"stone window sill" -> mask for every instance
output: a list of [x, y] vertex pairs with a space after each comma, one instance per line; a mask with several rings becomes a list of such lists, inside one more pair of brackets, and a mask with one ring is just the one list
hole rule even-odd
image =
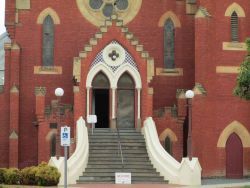
[[241, 42], [223, 42], [223, 50], [239, 51], [246, 51], [246, 44]]
[[159, 76], [183, 76], [183, 69], [181, 68], [168, 69], [160, 68], [156, 68], [156, 75]]
[[62, 73], [62, 67], [60, 66], [34, 66], [34, 74], [38, 74], [53, 75], [61, 75]]

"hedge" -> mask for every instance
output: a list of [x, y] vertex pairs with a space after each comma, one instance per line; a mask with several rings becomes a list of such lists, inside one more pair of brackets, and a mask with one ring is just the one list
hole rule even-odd
[[25, 169], [20, 170], [16, 168], [4, 169], [6, 168], [0, 168], [0, 184], [14, 184], [29, 185], [50, 186], [54, 186], [58, 184], [59, 182], [60, 174], [57, 169], [57, 168], [50, 166], [47, 163], [43, 162], [37, 166], [33, 166], [24, 168]]

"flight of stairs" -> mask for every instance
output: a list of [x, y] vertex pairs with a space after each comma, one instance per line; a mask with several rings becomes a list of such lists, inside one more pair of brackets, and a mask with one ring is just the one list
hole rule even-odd
[[142, 134], [134, 129], [124, 129], [120, 130], [121, 144], [124, 160], [124, 168], [122, 167], [121, 156], [118, 149], [118, 139], [116, 130], [106, 129], [95, 129], [93, 135], [89, 130], [89, 159], [87, 167], [85, 171], [76, 183], [82, 184], [93, 183], [115, 183], [115, 172], [131, 172], [132, 183], [168, 183], [159, 174], [150, 162], [147, 152], [144, 138]]

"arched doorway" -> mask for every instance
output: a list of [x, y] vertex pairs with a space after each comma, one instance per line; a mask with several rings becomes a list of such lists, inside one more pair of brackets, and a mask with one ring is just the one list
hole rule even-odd
[[127, 73], [122, 74], [118, 81], [117, 87], [117, 127], [122, 129], [125, 128], [134, 128], [135, 126], [135, 119], [134, 121], [135, 112], [134, 107], [135, 109], [135, 85], [132, 77], [126, 72]]
[[92, 114], [95, 114], [97, 117], [97, 122], [95, 125], [96, 128], [108, 128], [109, 126], [109, 92], [110, 84], [108, 79], [105, 74], [104, 74], [101, 72], [99, 72], [95, 77], [92, 82], [93, 93], [92, 98]]
[[226, 177], [229, 178], [242, 178], [243, 176], [243, 148], [242, 143], [240, 139], [237, 134], [234, 133], [230, 135], [226, 143]]
[[169, 136], [167, 136], [164, 141], [164, 147], [167, 152], [171, 155], [172, 155], [172, 142]]

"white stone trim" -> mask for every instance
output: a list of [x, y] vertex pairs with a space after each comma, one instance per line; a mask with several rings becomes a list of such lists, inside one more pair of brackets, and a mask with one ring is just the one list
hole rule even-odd
[[167, 153], [160, 143], [155, 124], [152, 118], [148, 117], [144, 122], [144, 126], [142, 129], [145, 138], [147, 150], [149, 155], [149, 157], [154, 167], [158, 173], [159, 171], [161, 176], [164, 176], [164, 179], [169, 181], [170, 184], [176, 184], [193, 186], [201, 185], [201, 167], [199, 163], [198, 158], [192, 158], [191, 162], [188, 158], [182, 158], [182, 159], [181, 163], [180, 163], [174, 159], [171, 155]]
[[115, 104], [116, 100], [115, 101], [116, 97], [116, 88], [112, 88], [112, 118], [113, 120], [116, 116], [115, 111], [115, 107], [116, 105], [115, 106], [116, 102]]
[[87, 118], [90, 114], [90, 87], [87, 87]]
[[98, 63], [97, 65], [92, 68], [89, 72], [87, 76], [86, 85], [87, 89], [88, 87], [91, 88], [92, 86], [92, 82], [94, 78], [99, 72], [103, 72], [107, 77], [110, 83], [110, 87], [113, 88], [114, 86], [113, 79], [112, 74], [113, 76], [113, 73], [107, 65], [103, 63]]
[[130, 75], [134, 80], [135, 84], [135, 88], [137, 89], [141, 89], [142, 87], [141, 78], [139, 72], [133, 68], [130, 64], [123, 64], [122, 66], [121, 64], [121, 68], [120, 66], [118, 70], [115, 74], [114, 76], [115, 82], [114, 80], [115, 84], [115, 87], [117, 87], [117, 85], [118, 81], [122, 74], [125, 74], [123, 73], [128, 72]]
[[140, 109], [140, 102], [141, 104], [140, 97], [141, 89], [137, 89], [137, 101], [138, 105], [137, 109], [138, 107], [137, 111], [138, 109], [137, 114], [137, 119], [140, 119], [140, 115], [141, 117], [140, 112], [141, 114]]
[[103, 72], [107, 77], [109, 80], [111, 89], [112, 88], [117, 88], [117, 84], [120, 77], [123, 73], [128, 72], [132, 77], [134, 80], [136, 89], [141, 88], [142, 88], [141, 78], [139, 72], [133, 68], [130, 64], [124, 64], [119, 67], [117, 71], [118, 72], [113, 73], [109, 68], [108, 66], [103, 63], [99, 63], [93, 67], [89, 72], [87, 76], [86, 87], [92, 87], [92, 82], [94, 78], [99, 72]]

